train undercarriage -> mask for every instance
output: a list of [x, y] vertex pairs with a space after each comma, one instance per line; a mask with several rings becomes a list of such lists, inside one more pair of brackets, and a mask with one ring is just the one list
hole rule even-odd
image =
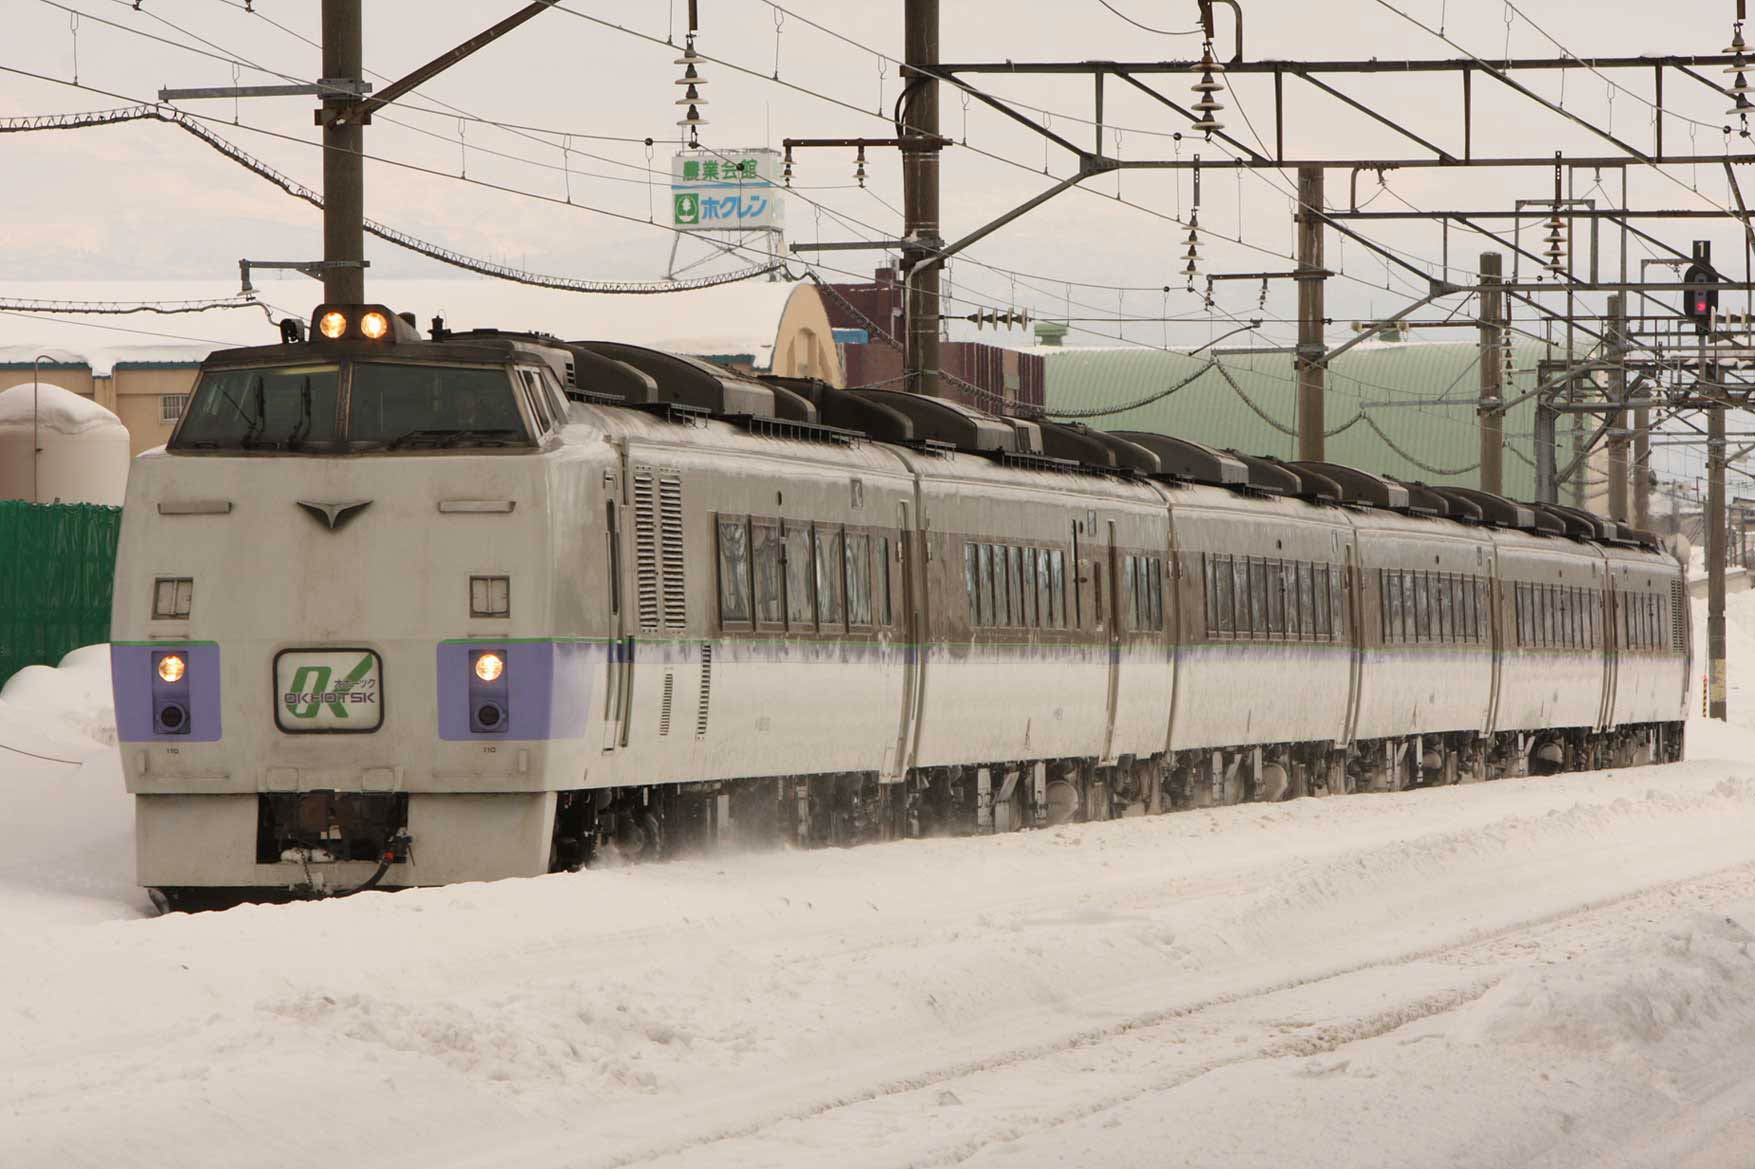
[[1413, 788], [1678, 761], [1683, 752], [1683, 723], [1641, 724], [1598, 733], [1588, 728], [1509, 732], [1484, 737], [1467, 732], [1366, 741], [1342, 749], [1328, 743], [1278, 744], [1231, 750], [1189, 751], [1102, 763], [1091, 758], [1018, 761], [921, 769], [887, 783], [872, 771], [565, 792], [558, 798], [551, 869], [574, 870], [596, 860], [647, 860], [735, 847], [838, 847], [905, 838], [989, 834], [1238, 804]]

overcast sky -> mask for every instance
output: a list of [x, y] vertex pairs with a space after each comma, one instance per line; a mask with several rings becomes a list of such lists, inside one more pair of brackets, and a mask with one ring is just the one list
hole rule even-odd
[[[568, 7], [629, 31], [561, 11], [545, 14], [441, 77], [368, 130], [370, 216], [446, 246], [545, 273], [642, 281], [662, 277], [673, 235], [642, 221], [665, 213], [669, 156], [675, 149], [677, 55], [687, 4], [568, 0]], [[8, 290], [32, 280], [209, 279], [216, 294], [235, 289], [238, 258], [309, 259], [320, 254], [319, 214], [170, 125], [145, 124], [6, 137], [0, 248]], [[1277, 286], [1262, 310], [1259, 285], [1223, 284], [1215, 314], [1182, 289], [1183, 229], [1127, 202], [1184, 218], [1193, 200], [1190, 176], [1140, 173], [1094, 178], [985, 240], [950, 268], [957, 310], [1016, 304], [1048, 316], [1196, 318], [1184, 324], [1086, 322], [1072, 343], [1201, 344], [1239, 316], [1266, 315], [1263, 344], [1292, 337], [1290, 286]], [[119, 95], [0, 73], [0, 117], [97, 109], [155, 97], [157, 88], [313, 79], [319, 70], [315, 0], [173, 0], [0, 0], [7, 19], [0, 63]], [[1731, 36], [1732, 0], [1595, 2], [1477, 0], [1392, 0], [1395, 7], [1451, 37], [1452, 47], [1378, 0], [1244, 0], [1249, 58], [1397, 58], [1719, 53]], [[902, 5], [800, 0], [788, 17], [761, 0], [701, 0], [700, 51], [754, 71], [708, 66], [706, 142], [729, 150], [801, 135], [882, 135], [898, 89], [894, 64], [902, 49]], [[1199, 55], [1199, 38], [1144, 33], [1091, 0], [944, 4], [942, 59], [1181, 59]], [[944, 233], [952, 239], [1038, 191], [1071, 168], [1071, 156], [997, 114], [945, 93], [941, 129], [962, 143], [943, 155]], [[1202, 180], [1203, 271], [1268, 271], [1290, 265], [1289, 175], [1207, 171]], [[848, 151], [801, 154], [786, 215], [792, 242], [899, 233], [899, 167], [892, 153], [875, 152], [866, 189], [854, 187]], [[516, 8], [515, 1], [369, 0], [366, 69], [396, 77]], [[1499, 208], [1552, 195], [1550, 170], [1404, 170], [1358, 176], [1359, 199], [1375, 208]], [[217, 131], [293, 178], [321, 186], [309, 98], [183, 103], [225, 123]], [[1301, 157], [1419, 157], [1418, 147], [1294, 79], [1287, 79], [1286, 153]], [[1476, 154], [1614, 153], [1599, 138], [1484, 79], [1476, 82]], [[1653, 140], [1650, 75], [1616, 74], [1624, 92], [1588, 71], [1523, 75], [1526, 85], [1644, 148]], [[1461, 149], [1460, 88], [1454, 78], [1378, 75], [1332, 81], [1453, 152]], [[1417, 279], [1330, 235], [1329, 313], [1340, 322], [1391, 311], [1423, 291]], [[1125, 158], [1223, 156], [1220, 145], [1172, 139], [1181, 117], [1111, 82], [1105, 148]], [[990, 76], [985, 83], [1079, 143], [1090, 141], [1091, 81]], [[1731, 203], [1722, 166], [1627, 172], [1633, 206], [1684, 207]], [[1666, 145], [1723, 152], [1724, 98], [1672, 73]], [[1245, 75], [1222, 97], [1228, 131], [1246, 141], [1273, 136], [1272, 80]], [[1434, 272], [1446, 249], [1437, 225], [1368, 223], [1360, 227]], [[1112, 0], [1145, 25], [1193, 29], [1196, 4]], [[1653, 226], [1680, 248], [1696, 235], [1715, 238], [1721, 264], [1742, 250], [1733, 224]], [[374, 275], [438, 276], [446, 270], [369, 239]], [[1576, 175], [1574, 194], [1620, 203], [1621, 172]], [[1474, 266], [1483, 241], [1453, 232], [1448, 255], [1458, 278]], [[882, 252], [829, 254], [825, 274], [868, 273]], [[295, 278], [277, 287], [285, 301], [313, 300], [317, 285]], [[538, 128], [516, 133], [441, 112], [447, 103], [477, 117]], [[1186, 105], [1192, 78], [1167, 74], [1156, 82]], [[1329, 171], [1328, 202], [1346, 204], [1349, 173]], [[1603, 233], [1602, 272], [1619, 270], [1619, 238]], [[1234, 44], [1229, 12], [1221, 6], [1220, 56]], [[1629, 264], [1651, 253], [1635, 241]], [[1523, 240], [1540, 251], [1537, 226]]]

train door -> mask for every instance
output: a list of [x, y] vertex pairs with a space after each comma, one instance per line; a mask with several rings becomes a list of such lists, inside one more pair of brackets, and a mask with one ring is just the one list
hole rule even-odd
[[918, 610], [919, 591], [914, 578], [916, 555], [915, 536], [910, 519], [910, 507], [906, 501], [898, 504], [898, 523], [894, 564], [884, 566], [892, 580], [899, 579], [897, 601], [900, 607], [896, 629], [903, 662], [903, 680], [897, 739], [888, 776], [899, 777], [905, 775], [911, 763], [913, 739], [911, 732], [918, 724], [918, 710], [923, 687], [924, 656], [922, 615]]
[[[1113, 746], [1118, 705], [1122, 626], [1120, 574], [1121, 554], [1118, 546], [1116, 522], [1109, 520], [1106, 531], [1105, 556], [1093, 556], [1093, 570], [1107, 577], [1096, 581], [1093, 593], [1099, 641], [1106, 647], [1106, 712], [1104, 740], [1101, 762], [1107, 764], [1114, 763]], [[1107, 640], [1102, 642], [1106, 609], [1107, 613]], [[1098, 566], [1106, 562], [1106, 570]]]
[[624, 451], [620, 470], [622, 490], [606, 501], [605, 568], [611, 610], [607, 643], [606, 680], [604, 691], [602, 751], [608, 752], [627, 746], [629, 715], [632, 698], [634, 656], [634, 638], [628, 634], [633, 625], [629, 613], [629, 598], [623, 518], [628, 470]]
[[1362, 698], [1363, 662], [1365, 635], [1363, 592], [1361, 585], [1361, 570], [1356, 563], [1356, 544], [1348, 537], [1343, 545], [1344, 558], [1343, 563], [1344, 612], [1348, 623], [1349, 653], [1349, 695], [1344, 727], [1345, 744], [1351, 744], [1355, 736]]

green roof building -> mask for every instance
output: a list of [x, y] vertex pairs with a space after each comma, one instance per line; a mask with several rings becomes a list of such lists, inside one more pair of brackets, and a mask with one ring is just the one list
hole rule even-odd
[[[1152, 431], [1253, 454], [1296, 459], [1296, 381], [1289, 353], [1227, 354], [1202, 373], [1213, 357], [1144, 347], [1116, 348], [1060, 347], [1046, 321], [1037, 328], [1046, 343], [1033, 349], [1043, 357], [1046, 412], [1055, 419], [1075, 418], [1100, 429]], [[1335, 359], [1328, 369], [1325, 419], [1327, 460], [1402, 479], [1475, 487], [1479, 485], [1479, 435], [1475, 404], [1479, 393], [1478, 348], [1475, 344], [1372, 341], [1361, 344]], [[1534, 399], [1512, 406], [1505, 420], [1504, 492], [1525, 500], [1535, 495]], [[1549, 355], [1546, 345], [1524, 340], [1513, 344], [1514, 371], [1503, 394], [1508, 401], [1534, 388], [1536, 361]], [[1569, 446], [1569, 419], [1559, 426], [1562, 452]]]

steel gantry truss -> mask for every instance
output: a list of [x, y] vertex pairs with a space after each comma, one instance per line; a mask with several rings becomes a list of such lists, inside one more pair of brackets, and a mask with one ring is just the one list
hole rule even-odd
[[[1649, 280], [1650, 264], [1683, 264], [1691, 258], [1647, 227], [1707, 220], [1740, 220], [1745, 231], [1742, 280], [1714, 271], [1720, 290], [1755, 293], [1755, 233], [1734, 167], [1755, 161], [1749, 134], [1742, 24], [1746, 0], [1735, 0], [1736, 33], [1730, 50], [1721, 53], [1651, 56], [1315, 60], [1248, 59], [1239, 0], [1197, 0], [1207, 47], [1202, 59], [1150, 61], [940, 61], [938, 54], [938, 0], [906, 0], [904, 89], [896, 107], [896, 145], [904, 147], [904, 228], [900, 241], [793, 245], [795, 251], [900, 245], [905, 291], [904, 366], [911, 390], [938, 392], [939, 272], [949, 259], [1057, 196], [1097, 176], [1134, 171], [1192, 171], [1197, 199], [1202, 171], [1296, 171], [1297, 268], [1290, 272], [1211, 274], [1207, 283], [1229, 277], [1297, 282], [1300, 336], [1292, 354], [1297, 373], [1300, 458], [1323, 459], [1325, 371], [1334, 358], [1384, 328], [1476, 327], [1482, 354], [1479, 398], [1470, 403], [1480, 419], [1482, 488], [1501, 492], [1505, 410], [1527, 399], [1537, 401], [1538, 498], [1552, 502], [1568, 481], [1578, 497], [1592, 452], [1607, 442], [1612, 518], [1647, 525], [1650, 427], [1671, 419], [1700, 431], [1689, 416], [1704, 411], [1715, 506], [1722, 527], [1725, 410], [1750, 408], [1755, 339], [1746, 321], [1731, 329], [1715, 322], [1705, 338], [1683, 330], [1676, 295], [1688, 288], [1674, 271]], [[1072, 155], [1073, 172], [988, 222], [946, 241], [939, 227], [939, 155], [952, 142], [938, 137], [938, 89], [944, 85]], [[1452, 168], [1548, 168], [1554, 195], [1496, 209], [1373, 211], [1357, 202], [1359, 173]], [[1411, 276], [1426, 292], [1333, 348], [1326, 342], [1324, 241], [1330, 231]], [[1396, 156], [1337, 157], [1288, 146], [1287, 99], [1303, 102], [1299, 90], [1362, 115], [1408, 145]], [[1601, 145], [1597, 151], [1477, 149], [1477, 87], [1490, 87], [1569, 123]], [[1532, 89], [1535, 76], [1585, 70], [1651, 106], [1650, 135], [1618, 133]], [[1723, 167], [1735, 207], [1636, 209], [1627, 206], [1628, 170], [1703, 165]], [[989, 78], [1090, 78], [1089, 140], [1079, 142], [990, 88]], [[1142, 95], [1168, 113], [1178, 146], [1173, 157], [1121, 157], [1106, 150], [1105, 99], [1115, 92]], [[1422, 127], [1349, 91], [1349, 78], [1452, 78], [1457, 99], [1448, 126]], [[1272, 79], [1270, 135], [1251, 146], [1218, 124], [1214, 72]], [[1704, 125], [1671, 108], [1676, 86], [1733, 102], [1721, 152], [1678, 151], [1666, 137], [1667, 120]], [[1506, 401], [1502, 365], [1519, 313], [1534, 321], [1567, 356], [1541, 368], [1536, 390]], [[1437, 276], [1365, 235], [1363, 223], [1427, 220], [1441, 229], [1445, 263]], [[1499, 253], [1484, 254], [1475, 281], [1451, 281], [1451, 230], [1466, 230], [1512, 257], [1509, 279]], [[1723, 712], [1722, 539], [1716, 542], [1712, 648], [1714, 713]], [[1620, 173], [1621, 207], [1578, 196], [1572, 181], [1579, 171]], [[1590, 435], [1576, 434], [1569, 463], [1558, 466], [1556, 421], [1565, 416], [1598, 418]], [[1214, 55], [1216, 1], [1234, 12], [1232, 55], [1220, 65]], [[1330, 170], [1350, 171], [1350, 200], [1332, 207], [1323, 187]], [[1545, 256], [1522, 245], [1519, 232], [1531, 219], [1551, 228]], [[1627, 266], [1630, 240], [1665, 253], [1634, 275]], [[1577, 238], [1582, 224], [1590, 241], [1588, 268], [1580, 274], [1575, 250], [1558, 242]], [[1184, 103], [1166, 82], [1195, 76], [1200, 102]], [[1190, 213], [1187, 275], [1192, 290], [1200, 228]], [[1602, 225], [1619, 234], [1618, 256], [1603, 264]], [[1181, 153], [1183, 140], [1216, 144], [1222, 157]], [[1448, 300], [1458, 302], [1444, 320], [1421, 318], [1421, 310]], [[1612, 293], [1601, 312], [1589, 311], [1579, 297]], [[1449, 37], [1380, 0], [1409, 21], [1452, 45]], [[1729, 90], [1713, 77], [1735, 72], [1737, 84]]]

